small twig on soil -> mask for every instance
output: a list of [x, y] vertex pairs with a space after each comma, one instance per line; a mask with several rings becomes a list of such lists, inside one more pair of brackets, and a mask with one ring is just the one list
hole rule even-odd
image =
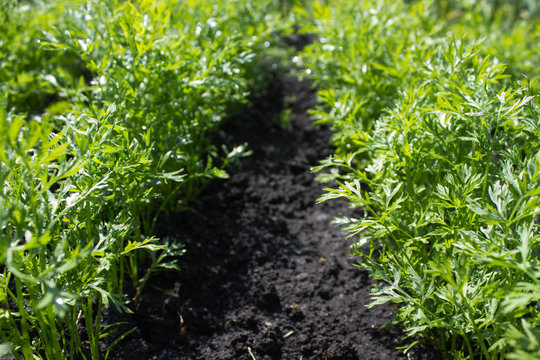
[[246, 348], [248, 349], [248, 352], [251, 357], [253, 360], [257, 360], [253, 354], [253, 353], [250, 347]]
[[287, 332], [284, 336], [283, 334], [283, 339], [287, 338], [295, 333], [293, 332], [295, 331], [291, 331]]

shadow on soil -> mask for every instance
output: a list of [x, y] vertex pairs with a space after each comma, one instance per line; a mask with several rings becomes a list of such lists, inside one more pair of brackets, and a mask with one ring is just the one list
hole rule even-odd
[[[313, 104], [314, 92], [310, 84], [276, 76], [264, 93], [258, 94], [251, 108], [240, 116], [230, 120], [219, 135], [227, 145], [236, 145], [246, 143], [253, 154], [242, 161], [241, 167], [229, 169], [231, 179], [213, 182], [204, 192], [201, 203], [188, 212], [170, 215], [158, 224], [158, 236], [170, 237], [185, 244], [186, 254], [178, 260], [183, 271], [162, 273], [150, 281], [137, 304], [134, 315], [109, 315], [111, 320], [117, 317], [128, 322], [127, 329], [136, 325], [138, 329], [113, 349], [110, 359], [237, 359], [241, 360], [288, 359], [437, 359], [435, 352], [421, 348], [407, 355], [396, 349], [403, 335], [397, 327], [380, 328], [392, 320], [391, 306], [380, 306], [369, 310], [364, 306], [370, 301], [369, 291], [372, 281], [365, 272], [352, 267], [353, 260], [348, 255], [350, 243], [344, 239], [344, 233], [330, 224], [332, 217], [348, 211], [346, 202], [336, 201], [315, 205], [316, 199], [321, 195], [323, 186], [315, 181], [309, 169], [332, 152], [329, 142], [330, 132], [326, 129], [315, 128], [307, 119], [306, 112]], [[280, 113], [289, 104], [293, 120], [287, 130], [279, 123]]]

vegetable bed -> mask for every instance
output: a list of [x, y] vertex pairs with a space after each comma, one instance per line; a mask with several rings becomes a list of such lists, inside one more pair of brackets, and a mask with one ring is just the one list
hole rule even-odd
[[[262, 97], [254, 101], [254, 107], [225, 125], [226, 143], [248, 143], [254, 154], [242, 161], [241, 169], [230, 170], [231, 178], [211, 185], [202, 195], [201, 204], [187, 213], [170, 215], [157, 227], [160, 235], [173, 235], [186, 246], [186, 254], [179, 259], [180, 272], [164, 274], [153, 279], [142, 295], [133, 316], [113, 316], [114, 321], [128, 321], [125, 330], [137, 325], [138, 330], [114, 348], [114, 359], [272, 359], [400, 359], [405, 356], [396, 347], [402, 344], [400, 327], [380, 328], [392, 319], [392, 306], [385, 306], [369, 310], [363, 306], [369, 302], [369, 290], [373, 282], [365, 271], [356, 270], [347, 256], [349, 244], [342, 240], [345, 234], [330, 224], [332, 214], [348, 211], [345, 201], [313, 206], [321, 191], [321, 185], [313, 179], [310, 169], [320, 158], [330, 154], [332, 149], [328, 144], [330, 131], [313, 127], [306, 118], [305, 110], [312, 104], [314, 94], [309, 83], [300, 84], [291, 78], [275, 80]], [[278, 123], [280, 110], [293, 95], [296, 99], [290, 106], [295, 118], [287, 130]], [[415, 359], [434, 359], [434, 351], [420, 348], [410, 355]], [[178, 319], [182, 315], [183, 327]]]
[[501, 2], [496, 0], [408, 1], [372, 0], [299, 1], [95, 0], [24, 1], [0, 0], [0, 273], [0, 359], [12, 359], [531, 359], [540, 357], [540, 268], [538, 232], [540, 221], [540, 71], [540, 6], [531, 1]]

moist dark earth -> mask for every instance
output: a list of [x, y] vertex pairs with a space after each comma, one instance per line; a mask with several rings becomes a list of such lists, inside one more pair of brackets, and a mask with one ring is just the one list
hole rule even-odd
[[[182, 271], [162, 272], [151, 279], [138, 301], [131, 305], [135, 312], [129, 315], [105, 314], [105, 321], [125, 321], [120, 330], [138, 328], [112, 349], [109, 359], [237, 359], [241, 360], [288, 359], [433, 359], [439, 356], [427, 347], [418, 348], [406, 354], [395, 348], [404, 345], [402, 331], [396, 326], [382, 327], [392, 321], [393, 307], [389, 305], [369, 309], [365, 306], [370, 302], [369, 290], [373, 282], [366, 272], [353, 266], [355, 259], [349, 256], [351, 240], [345, 240], [346, 234], [331, 224], [332, 217], [349, 211], [345, 201], [333, 201], [316, 204], [324, 186], [315, 180], [310, 168], [332, 153], [329, 129], [315, 127], [309, 120], [306, 111], [313, 106], [315, 89], [308, 83], [301, 83], [292, 78], [275, 75], [265, 91], [255, 95], [251, 106], [240, 116], [229, 120], [217, 136], [228, 145], [246, 144], [253, 155], [241, 160], [241, 165], [228, 168], [230, 179], [211, 182], [202, 195], [200, 203], [192, 204], [189, 210], [165, 216], [158, 225], [158, 236], [171, 238], [184, 244], [187, 254], [177, 259]], [[284, 127], [278, 119], [285, 106], [290, 109], [292, 122]]]

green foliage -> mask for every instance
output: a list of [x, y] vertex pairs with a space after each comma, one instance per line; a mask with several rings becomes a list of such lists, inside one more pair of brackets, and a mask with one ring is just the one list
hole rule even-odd
[[451, 31], [455, 36], [460, 38], [464, 37], [470, 39], [483, 38], [482, 51], [484, 55], [488, 54], [507, 64], [508, 68], [507, 73], [511, 74], [513, 80], [530, 81], [535, 94], [540, 90], [538, 86], [540, 62], [539, 40], [540, 36], [540, 6], [538, 2], [526, 0], [509, 2], [489, 0], [477, 1], [448, 1], [444, 8], [440, 8], [443, 2], [437, 1], [430, 6], [434, 8], [440, 7], [435, 11], [445, 19], [444, 31]]
[[[88, 100], [101, 106], [114, 102], [118, 111], [119, 125], [127, 129], [126, 140], [143, 144], [150, 149], [152, 159], [163, 180], [148, 179], [145, 185], [157, 189], [157, 193], [165, 195], [176, 194], [181, 187], [187, 200], [196, 196], [201, 184], [209, 178], [227, 176], [222, 170], [213, 166], [212, 159], [205, 156], [216, 152], [205, 134], [219, 124], [224, 117], [245, 101], [249, 88], [261, 80], [256, 74], [257, 54], [270, 45], [277, 27], [277, 15], [264, 22], [262, 18], [264, 10], [258, 3], [246, 3], [238, 1], [224, 1], [215, 6], [206, 2], [190, 1], [171, 4], [166, 2], [142, 1], [138, 4], [95, 1], [87, 4], [87, 9], [70, 13], [69, 33], [48, 34], [50, 47], [69, 50], [78, 55], [94, 76], [92, 91]], [[163, 199], [162, 207], [171, 199]], [[132, 184], [139, 188], [140, 182]]]
[[[315, 2], [312, 9], [298, 8], [297, 12], [306, 23], [302, 31], [315, 33], [320, 36], [319, 41], [313, 46], [307, 47], [299, 63], [306, 68], [309, 73], [314, 75], [315, 83], [319, 88], [318, 97], [321, 103], [313, 112], [314, 119], [319, 123], [330, 124], [335, 131], [334, 140], [338, 148], [336, 154], [347, 153], [351, 148], [358, 149], [363, 142], [366, 133], [372, 130], [375, 119], [379, 117], [383, 110], [393, 104], [396, 92], [404, 82], [420, 70], [423, 65], [419, 61], [423, 58], [417, 53], [422, 51], [424, 42], [429, 40], [423, 38], [422, 26], [429, 26], [422, 16], [409, 16], [424, 10], [420, 5], [408, 14], [399, 2], [371, 1], [364, 1], [352, 3], [344, 1], [335, 6], [325, 6]], [[311, 18], [317, 19], [311, 23], [307, 21]]]
[[[337, 185], [321, 197], [321, 201], [341, 197], [348, 198], [358, 217], [337, 219], [351, 235], [359, 239], [353, 248], [361, 266], [382, 282], [373, 289], [374, 305], [389, 302], [400, 303], [396, 316], [410, 337], [420, 335], [434, 342], [442, 351], [443, 357], [460, 359], [537, 358], [540, 350], [539, 325], [540, 271], [538, 233], [540, 178], [539, 106], [531, 88], [513, 82], [498, 58], [486, 55], [491, 47], [469, 39], [455, 40], [446, 23], [438, 24], [429, 3], [419, 2], [406, 6], [387, 1], [363, 1], [357, 11], [352, 11], [350, 2], [345, 1], [326, 6], [315, 4], [312, 9], [313, 25], [306, 29], [318, 32], [321, 41], [305, 51], [303, 61], [320, 87], [319, 98], [321, 105], [313, 114], [316, 121], [331, 124], [335, 130], [336, 153], [321, 164], [315, 171], [327, 170], [318, 177], [323, 180], [337, 180]], [[298, 9], [299, 15], [308, 18], [306, 10]]]
[[[84, 86], [83, 76], [85, 69], [76, 57], [65, 53], [45, 51], [39, 42], [43, 39], [42, 31], [49, 31], [54, 27], [61, 29], [65, 28], [63, 21], [67, 9], [76, 5], [78, 1], [68, 1], [64, 0], [51, 2], [38, 0], [30, 2], [23, 2], [12, 0], [0, 0], [0, 94], [7, 94], [8, 107], [24, 113], [40, 114], [52, 106], [63, 98], [73, 98], [78, 95]], [[56, 111], [62, 110], [57, 106]]]
[[515, 0], [511, 1], [493, 0], [440, 0], [430, 2], [439, 17], [451, 18], [462, 13], [474, 14], [482, 19], [482, 22], [486, 23], [491, 22], [502, 13], [506, 13], [506, 21], [511, 22], [522, 18], [525, 19], [540, 15], [540, 6], [535, 0]]
[[[222, 168], [245, 152], [242, 146], [220, 153], [209, 139], [208, 132], [216, 128], [225, 117], [241, 109], [251, 89], [262, 85], [265, 78], [259, 68], [267, 50], [289, 26], [276, 9], [262, 1], [246, 2], [236, 0], [208, 1], [102, 1], [45, 3], [3, 1], [0, 11], [2, 17], [0, 39], [0, 89], [5, 95], [0, 111], [0, 178], [3, 184], [0, 199], [0, 351], [9, 352], [17, 359], [56, 359], [85, 357], [83, 348], [88, 347], [92, 360], [101, 357], [99, 340], [115, 331], [101, 325], [101, 310], [111, 304], [124, 311], [129, 311], [123, 283], [126, 277], [133, 281], [136, 299], [150, 277], [161, 269], [176, 269], [175, 258], [183, 253], [183, 247], [171, 240], [161, 241], [151, 235], [158, 214], [193, 199], [211, 178], [228, 177]], [[88, 341], [83, 343], [77, 329], [83, 323], [88, 330]], [[118, 336], [113, 345], [128, 333]]]
[[[0, 241], [3, 257], [3, 262], [0, 334], [2, 341], [11, 344], [14, 353], [21, 352], [24, 358], [32, 358], [40, 348], [46, 358], [73, 357], [82, 348], [76, 325], [82, 315], [89, 321], [92, 317], [91, 303], [93, 298], [98, 300], [98, 312], [110, 302], [120, 309], [127, 310], [118, 295], [122, 293], [122, 262], [129, 254], [134, 240], [149, 251], [160, 250], [153, 239], [140, 241], [136, 235], [138, 212], [128, 206], [116, 206], [116, 213], [112, 212], [115, 204], [110, 201], [118, 190], [113, 179], [122, 177], [129, 184], [134, 181], [132, 173], [149, 173], [148, 153], [133, 143], [129, 157], [119, 167], [107, 149], [125, 147], [123, 138], [117, 135], [111, 122], [116, 110], [112, 106], [107, 110], [93, 116], [69, 117], [55, 120], [65, 122], [60, 133], [43, 118], [41, 122], [24, 120], [22, 116], [7, 115], [2, 111], [0, 118], [1, 137], [0, 174], [4, 185], [0, 199]], [[96, 346], [92, 351], [94, 359], [99, 356]], [[67, 327], [69, 335], [65, 334], [63, 324]], [[95, 329], [99, 335], [99, 324]]]

